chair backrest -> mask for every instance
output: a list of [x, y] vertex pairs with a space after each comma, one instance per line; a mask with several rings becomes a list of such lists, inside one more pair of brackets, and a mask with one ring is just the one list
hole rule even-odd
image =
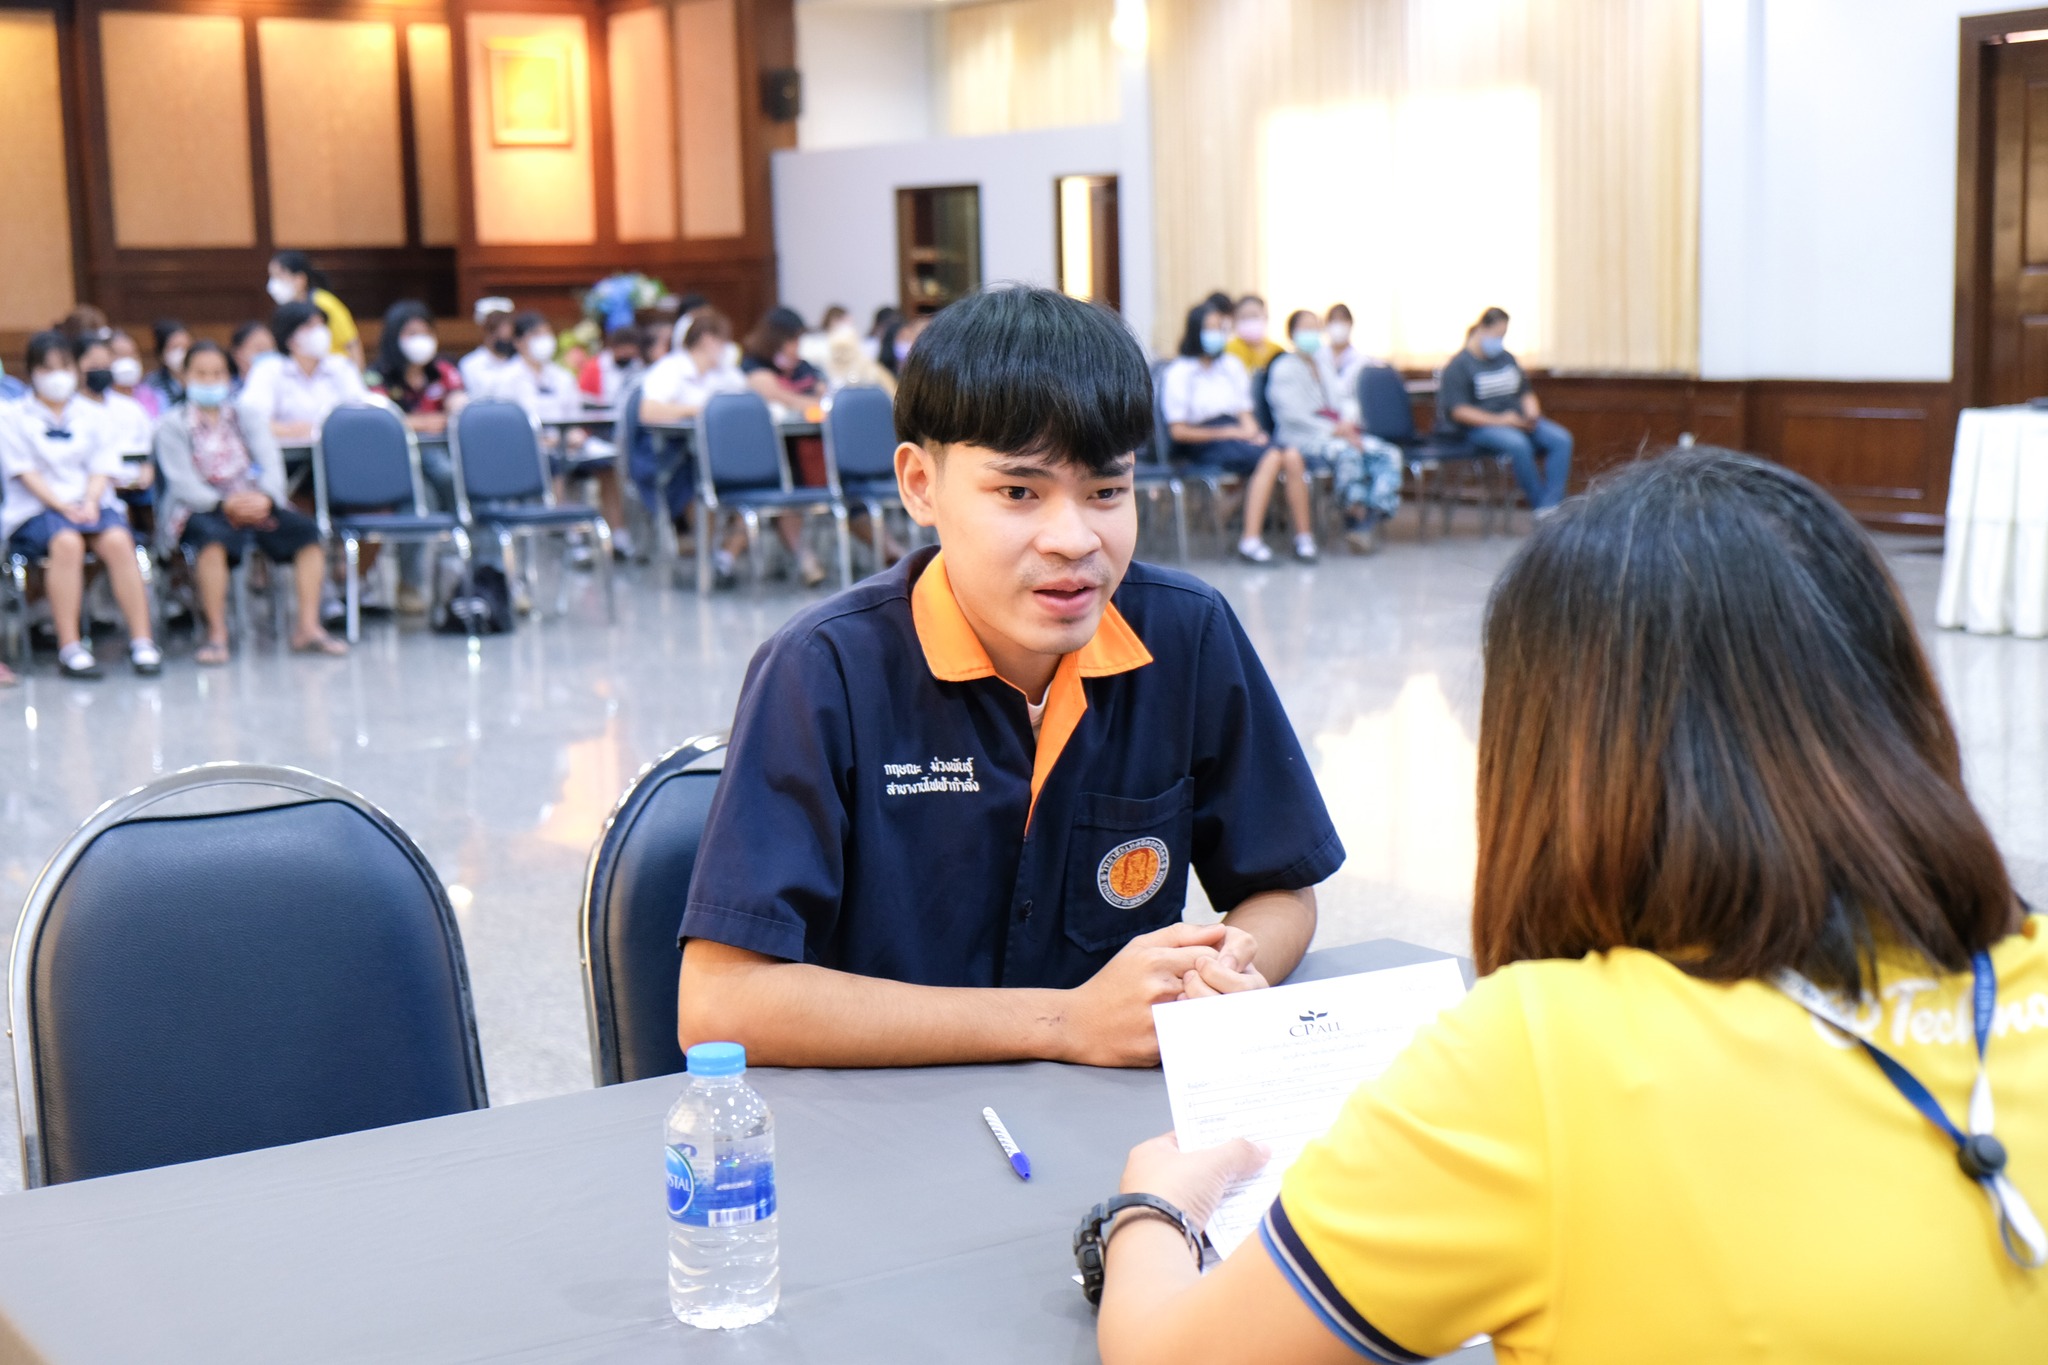
[[336, 408], [324, 419], [314, 445], [315, 490], [320, 515], [395, 508], [412, 514], [422, 512], [416, 441], [395, 408], [374, 402]]
[[643, 437], [639, 412], [646, 371], [634, 375], [621, 386], [617, 399], [612, 439], [620, 457], [622, 476], [627, 472], [635, 445]]
[[1275, 421], [1270, 401], [1271, 361], [1254, 373], [1251, 378], [1253, 416], [1261, 430], [1270, 436], [1275, 432]]
[[[294, 769], [217, 762], [170, 775], [100, 808], [49, 863], [30, 893], [13, 946], [10, 999], [25, 1184], [38, 1186], [193, 1160], [485, 1107], [487, 1098], [462, 945], [445, 889], [415, 844], [384, 814], [348, 789]], [[222, 809], [222, 788], [262, 789], [291, 803]], [[193, 813], [144, 815], [152, 806], [211, 806]]]
[[1160, 464], [1169, 464], [1172, 448], [1170, 426], [1166, 417], [1163, 404], [1165, 376], [1168, 369], [1173, 362], [1169, 359], [1154, 362], [1151, 367], [1153, 390], [1153, 434], [1151, 460]]
[[470, 504], [550, 499], [552, 490], [541, 448], [528, 414], [519, 404], [501, 401], [480, 401], [467, 404], [456, 418], [451, 431], [450, 448], [461, 511], [467, 517]]
[[1406, 444], [1417, 439], [1411, 398], [1399, 372], [1388, 365], [1368, 363], [1361, 368], [1357, 384], [1357, 393], [1363, 428], [1370, 434], [1396, 444]]
[[898, 444], [891, 397], [878, 387], [851, 384], [834, 395], [822, 427], [828, 461], [840, 479], [875, 480], [895, 478], [895, 451]]
[[685, 1062], [678, 1041], [677, 1003], [680, 962], [677, 940], [681, 912], [724, 756], [723, 734], [689, 740], [645, 768], [621, 798], [590, 856], [581, 919], [585, 994], [595, 1083], [601, 1086], [682, 1071]]
[[784, 488], [788, 487], [782, 439], [764, 398], [749, 391], [714, 395], [704, 407], [698, 423], [699, 478], [703, 485], [714, 492]]

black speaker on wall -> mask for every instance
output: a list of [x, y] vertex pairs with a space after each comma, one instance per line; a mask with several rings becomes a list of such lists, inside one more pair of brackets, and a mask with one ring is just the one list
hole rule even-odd
[[761, 78], [761, 94], [763, 114], [772, 121], [786, 122], [796, 120], [801, 113], [802, 93], [800, 72], [792, 67], [763, 72]]

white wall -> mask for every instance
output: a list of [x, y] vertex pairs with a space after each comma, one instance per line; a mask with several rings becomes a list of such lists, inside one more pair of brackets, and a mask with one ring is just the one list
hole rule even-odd
[[[813, 319], [831, 302], [846, 305], [863, 323], [878, 306], [897, 303], [895, 192], [900, 187], [976, 184], [980, 186], [983, 279], [987, 282], [1012, 281], [1056, 285], [1054, 180], [1065, 174], [1118, 174], [1120, 198], [1131, 192], [1123, 167], [1130, 144], [1121, 125], [1111, 124], [971, 138], [947, 138], [880, 146], [776, 153], [773, 167], [780, 300]], [[1150, 232], [1135, 234], [1125, 227], [1121, 271], [1128, 316], [1139, 280], [1148, 310], [1154, 268]], [[1133, 320], [1143, 337], [1150, 320]]]
[[803, 111], [798, 121], [798, 145], [805, 150], [855, 146], [922, 139], [933, 134], [933, 94], [932, 15], [930, 10], [843, 8], [804, 3], [795, 8], [797, 59], [803, 82]]
[[1701, 371], [1708, 378], [1810, 378], [1852, 380], [1946, 380], [1952, 369], [1959, 16], [2019, 8], [1944, 0], [1702, 0]]

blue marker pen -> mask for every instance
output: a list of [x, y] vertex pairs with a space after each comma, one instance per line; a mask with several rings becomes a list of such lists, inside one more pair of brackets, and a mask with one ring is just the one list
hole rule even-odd
[[992, 1108], [986, 1106], [982, 1112], [983, 1118], [1005, 1154], [1018, 1177], [1027, 1181], [1031, 1178], [1031, 1165], [1028, 1157], [1022, 1152]]

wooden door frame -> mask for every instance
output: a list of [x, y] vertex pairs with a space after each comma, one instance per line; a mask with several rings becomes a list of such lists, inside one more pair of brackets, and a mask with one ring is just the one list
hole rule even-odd
[[1956, 244], [1956, 269], [1954, 299], [1953, 381], [1958, 408], [1984, 403], [1990, 379], [1988, 361], [1992, 261], [1990, 245], [1995, 170], [1988, 83], [1985, 77], [1991, 49], [2002, 44], [2006, 34], [2048, 30], [2048, 7], [1960, 18]]

